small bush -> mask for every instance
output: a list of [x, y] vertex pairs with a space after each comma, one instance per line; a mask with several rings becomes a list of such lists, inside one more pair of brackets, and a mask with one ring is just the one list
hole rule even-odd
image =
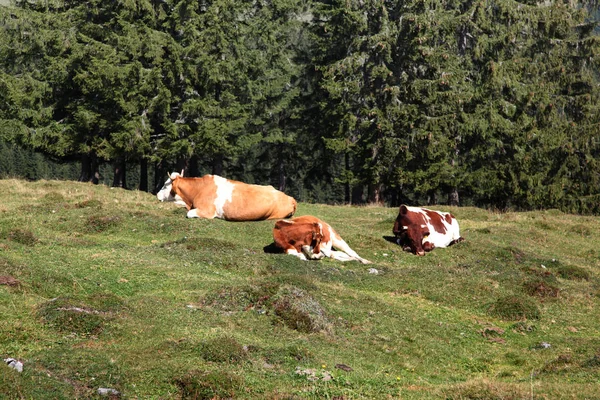
[[546, 282], [542, 279], [535, 279], [524, 283], [523, 287], [525, 291], [528, 295], [533, 296], [544, 298], [549, 297], [557, 298], [560, 291], [559, 288]]
[[272, 297], [277, 293], [279, 286], [273, 283], [266, 283], [257, 285], [250, 285], [242, 287], [235, 287], [223, 288], [217, 293], [211, 293], [202, 301], [203, 305], [213, 307], [225, 311], [243, 311], [251, 308], [260, 309], [269, 305]]
[[521, 333], [526, 333], [535, 331], [536, 329], [535, 325], [528, 323], [525, 321], [520, 321], [510, 326], [513, 331]]
[[309, 349], [303, 346], [293, 345], [287, 346], [287, 347], [269, 350], [264, 352], [265, 357], [269, 362], [274, 363], [278, 363], [291, 362], [296, 363], [300, 362], [305, 363], [309, 362], [313, 359], [313, 355]]
[[528, 275], [538, 277], [544, 281], [544, 282], [552, 284], [556, 284], [558, 281], [551, 271], [547, 269], [543, 268], [535, 267], [525, 267], [521, 270]]
[[567, 369], [571, 366], [572, 362], [572, 358], [570, 354], [560, 354], [556, 359], [552, 360], [546, 364], [541, 368], [541, 372], [548, 373], [554, 373], [563, 371]]
[[223, 252], [229, 250], [237, 249], [238, 245], [232, 242], [214, 238], [206, 238], [185, 237], [164, 243], [161, 247], [169, 249], [178, 246], [183, 246], [186, 250], [195, 251], [201, 249], [205, 251], [218, 252]]
[[490, 314], [501, 318], [507, 320], [540, 319], [540, 311], [538, 307], [531, 299], [524, 297], [514, 295], [512, 296], [508, 296], [498, 299], [495, 303], [490, 306], [489, 310]]
[[34, 246], [38, 241], [38, 240], [31, 231], [21, 229], [17, 229], [11, 230], [8, 234], [8, 240], [12, 241], [28, 246]]
[[62, 194], [55, 192], [49, 192], [43, 196], [42, 200], [46, 203], [55, 203], [62, 202], [66, 199], [65, 198]]
[[205, 342], [200, 345], [198, 349], [202, 358], [207, 361], [220, 362], [236, 362], [246, 358], [246, 352], [243, 346], [237, 342], [233, 337], [220, 337]]
[[591, 234], [590, 226], [582, 224], [578, 224], [573, 226], [568, 230], [573, 233], [574, 233], [583, 237], [592, 235]]
[[85, 231], [92, 233], [98, 233], [103, 232], [109, 229], [118, 225], [120, 218], [116, 216], [99, 216], [93, 215], [87, 218], [87, 222], [85, 226]]
[[564, 279], [575, 280], [582, 280], [589, 281], [591, 275], [586, 270], [580, 267], [571, 265], [560, 265], [557, 269], [557, 273], [560, 277]]
[[243, 387], [243, 382], [240, 377], [224, 371], [212, 371], [208, 372], [198, 371], [191, 371], [184, 376], [175, 379], [175, 383], [179, 388], [181, 399], [185, 400], [190, 399], [199, 400], [203, 400], [227, 398], [235, 398], [235, 393]]
[[273, 306], [275, 313], [283, 322], [289, 328], [308, 333], [322, 331], [328, 331], [332, 328], [325, 311], [321, 306], [314, 298], [304, 291], [293, 286], [282, 289], [278, 294]]
[[49, 301], [43, 304], [39, 307], [37, 312], [39, 317], [48, 325], [61, 332], [68, 333], [74, 333], [85, 336], [99, 334], [104, 328], [105, 323], [112, 318], [113, 313], [120, 311], [124, 308], [121, 300], [117, 297], [111, 294], [95, 294], [89, 298], [86, 302], [80, 301], [67, 297], [60, 297]]
[[599, 352], [593, 356], [589, 359], [584, 362], [583, 362], [582, 366], [586, 368], [596, 368], [600, 367], [600, 352]]
[[86, 200], [79, 202], [74, 205], [74, 208], [80, 209], [85, 208], [99, 209], [102, 208], [102, 204], [100, 201], [93, 199], [89, 199], [91, 200]]
[[68, 298], [57, 298], [43, 304], [38, 310], [38, 314], [46, 324], [63, 333], [75, 333], [81, 335], [94, 335], [102, 332], [104, 320], [97, 311], [80, 303]]

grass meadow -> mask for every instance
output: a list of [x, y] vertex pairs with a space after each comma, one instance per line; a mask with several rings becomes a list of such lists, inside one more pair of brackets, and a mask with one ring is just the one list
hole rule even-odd
[[150, 194], [73, 182], [0, 180], [0, 359], [11, 357], [23, 362], [22, 374], [0, 362], [0, 399], [85, 399], [108, 398], [97, 393], [99, 388], [115, 389], [110, 398], [138, 399], [600, 399], [600, 217], [568, 215], [556, 210], [500, 213], [474, 208], [431, 207], [451, 212], [458, 218], [465, 241], [447, 249], [439, 249], [418, 258], [388, 241], [397, 212], [396, 208], [299, 204], [297, 215], [313, 214], [330, 223], [359, 255], [372, 261], [373, 265], [327, 260], [305, 262], [291, 256], [264, 252], [272, 242], [273, 221], [234, 223], [218, 220], [185, 219], [185, 209], [159, 202]]

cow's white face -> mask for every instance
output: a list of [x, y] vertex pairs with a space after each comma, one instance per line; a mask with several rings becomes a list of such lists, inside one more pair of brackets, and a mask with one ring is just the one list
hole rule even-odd
[[158, 200], [162, 202], [166, 201], [170, 202], [174, 202], [179, 205], [185, 206], [186, 205], [182, 198], [176, 194], [172, 194], [172, 186], [173, 180], [181, 175], [178, 173], [172, 173], [164, 184], [160, 191], [157, 194]]
[[175, 201], [175, 196], [171, 194], [172, 186], [172, 180], [169, 178], [164, 184], [160, 191], [157, 193], [157, 197], [159, 201], [163, 202], [166, 201]]

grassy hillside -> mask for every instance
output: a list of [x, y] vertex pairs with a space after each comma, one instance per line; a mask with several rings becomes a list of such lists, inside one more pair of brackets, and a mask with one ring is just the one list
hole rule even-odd
[[448, 249], [438, 249], [424, 257], [412, 256], [384, 238], [390, 234], [397, 210], [378, 207], [338, 207], [300, 203], [297, 215], [314, 214], [333, 225], [354, 250], [374, 264], [342, 263], [330, 260], [304, 262], [294, 257], [262, 251], [272, 242], [273, 221], [242, 223], [185, 218], [185, 211], [171, 204], [161, 204], [150, 194], [71, 182], [2, 180], [0, 184], [0, 358], [14, 357], [25, 364], [22, 374], [0, 363], [0, 399], [50, 399], [99, 398], [98, 388], [113, 388], [129, 399], [400, 399], [514, 399], [599, 398], [600, 377], [600, 218], [566, 215], [556, 211], [500, 214], [474, 208], [452, 208], [466, 241]]

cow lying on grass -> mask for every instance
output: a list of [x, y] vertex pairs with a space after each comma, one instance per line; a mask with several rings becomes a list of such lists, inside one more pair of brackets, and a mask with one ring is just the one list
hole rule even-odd
[[402, 246], [404, 250], [413, 252], [415, 254], [421, 256], [437, 247], [444, 248], [461, 241], [464, 240], [460, 235], [458, 222], [452, 214], [421, 208], [402, 205], [394, 225], [393, 230], [397, 243]]
[[230, 221], [252, 221], [274, 219], [289, 218], [295, 213], [297, 205], [296, 200], [271, 186], [254, 185], [228, 179], [215, 175], [208, 175], [198, 178], [184, 178], [178, 173], [171, 173], [163, 187], [157, 194], [157, 198], [161, 201], [168, 201], [183, 202], [188, 210], [187, 218], [218, 218]]
[[303, 260], [317, 260], [325, 257], [329, 257], [339, 261], [349, 261], [354, 260], [359, 261], [364, 264], [368, 264], [371, 262], [362, 258], [353, 250], [348, 245], [330, 225], [323, 221], [313, 216], [303, 216], [288, 220], [277, 221], [273, 230], [273, 235], [275, 246], [283, 251], [287, 254], [293, 255]]

